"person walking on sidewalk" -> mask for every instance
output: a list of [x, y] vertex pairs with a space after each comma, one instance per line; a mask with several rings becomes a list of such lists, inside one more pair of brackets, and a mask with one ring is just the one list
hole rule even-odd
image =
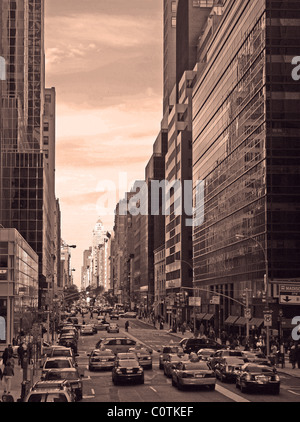
[[295, 369], [296, 361], [297, 361], [296, 356], [296, 349], [297, 345], [295, 344], [294, 343], [291, 347], [289, 355], [289, 360], [292, 365], [292, 369]]
[[7, 364], [4, 369], [3, 373], [4, 387], [4, 394], [10, 394], [11, 384], [12, 377], [14, 376], [14, 370], [10, 362], [7, 362]]

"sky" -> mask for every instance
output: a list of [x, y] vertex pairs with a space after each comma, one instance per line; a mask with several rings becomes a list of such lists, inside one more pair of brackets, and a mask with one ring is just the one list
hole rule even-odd
[[114, 222], [114, 208], [117, 203], [131, 187], [134, 180], [143, 180], [146, 165], [151, 156], [154, 142], [159, 132], [162, 118], [162, 32], [163, 2], [158, 0], [45, 0], [45, 43], [46, 65], [46, 88], [55, 87], [56, 91], [56, 197], [60, 200], [62, 237], [65, 243], [78, 246], [71, 250], [74, 282], [80, 286], [83, 251], [92, 245], [92, 231], [99, 217], [108, 231], [112, 231]]

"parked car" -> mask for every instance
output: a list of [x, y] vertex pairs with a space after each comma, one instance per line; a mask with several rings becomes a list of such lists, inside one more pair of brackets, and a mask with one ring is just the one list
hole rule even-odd
[[83, 390], [82, 375], [80, 375], [77, 368], [61, 368], [57, 369], [50, 369], [46, 374], [44, 380], [46, 381], [63, 380], [67, 380], [73, 391], [75, 395], [76, 399], [76, 401], [78, 401], [82, 400], [83, 392]]
[[280, 394], [280, 378], [277, 373], [276, 368], [271, 368], [270, 366], [250, 363], [245, 363], [240, 369], [236, 377], [236, 387], [240, 389], [242, 393], [249, 392], [258, 392], [264, 390], [276, 394]]
[[136, 341], [128, 338], [126, 337], [117, 337], [115, 338], [108, 338], [104, 339], [101, 343], [101, 347], [103, 347], [111, 350], [116, 354], [122, 352], [128, 352], [128, 350], [136, 345]]
[[110, 370], [114, 367], [115, 363], [115, 355], [111, 350], [107, 349], [102, 350], [96, 349], [94, 349], [89, 355], [88, 353], [89, 359], [89, 369], [90, 371], [99, 370], [106, 370], [110, 369]]
[[179, 362], [183, 362], [190, 361], [189, 359], [189, 355], [185, 354], [178, 354], [174, 353], [176, 354], [169, 354], [164, 362], [164, 366], [163, 371], [164, 369], [164, 375], [171, 378], [172, 374], [171, 375], [172, 370]]
[[94, 335], [95, 333], [95, 331], [92, 325], [88, 324], [86, 325], [82, 325], [80, 330], [80, 334], [83, 335]]
[[238, 373], [239, 373], [240, 369], [245, 363], [244, 359], [243, 358], [235, 357], [224, 357], [221, 361], [216, 364], [214, 368], [216, 375], [216, 377], [222, 381], [222, 382], [229, 381], [235, 381]]
[[113, 320], [119, 320], [119, 313], [114, 311], [110, 314], [110, 319]]
[[73, 326], [69, 326], [71, 327], [65, 327], [61, 329], [60, 333], [59, 338], [63, 336], [64, 335], [74, 335], [75, 338], [78, 339], [78, 330]]
[[61, 346], [67, 347], [68, 348], [72, 348], [72, 349], [76, 355], [77, 353], [77, 339], [73, 335], [65, 334], [60, 337], [59, 340], [58, 344]]
[[159, 354], [160, 352], [159, 359], [159, 369], [163, 369], [164, 367], [164, 363], [167, 358], [169, 354], [184, 354], [183, 349], [179, 346], [165, 346], [161, 349], [163, 350], [158, 350]]
[[68, 383], [69, 382], [63, 381], [40, 381], [36, 383], [30, 390], [26, 397], [25, 396], [24, 402], [36, 402], [34, 403], [43, 402], [75, 402], [75, 396], [71, 388]]
[[130, 351], [128, 352], [133, 352], [136, 356], [141, 366], [145, 369], [152, 369], [152, 359], [151, 352], [146, 348], [132, 348], [128, 350]]
[[211, 349], [218, 350], [223, 348], [224, 347], [215, 341], [207, 338], [189, 338], [185, 343], [184, 341], [182, 345], [184, 353], [198, 352], [198, 350], [206, 348]]
[[210, 358], [210, 362], [212, 369], [214, 369], [217, 363], [221, 362], [222, 361], [224, 357], [232, 357], [245, 358], [245, 357], [242, 351], [223, 349], [214, 353], [212, 357]]
[[207, 386], [211, 390], [215, 390], [216, 380], [216, 376], [214, 372], [207, 363], [208, 362], [198, 360], [198, 362], [192, 362], [190, 361], [177, 363], [172, 371], [172, 385], [177, 387], [180, 390], [188, 386]]
[[137, 359], [131, 359], [127, 360], [117, 360], [114, 367], [112, 371], [112, 380], [115, 386], [116, 385], [121, 382], [137, 382], [143, 384], [144, 382], [144, 371]]
[[107, 328], [107, 332], [110, 333], [119, 333], [119, 325], [116, 323], [110, 323], [108, 327]]
[[43, 366], [42, 370], [42, 374], [41, 378], [44, 379], [46, 375], [47, 372], [51, 369], [73, 368], [74, 366], [71, 358], [65, 357], [49, 357], [51, 358], [47, 358]]
[[57, 346], [53, 346], [50, 353], [48, 357], [67, 357], [72, 359], [74, 366], [77, 366], [76, 358], [73, 350], [70, 348], [62, 346], [56, 345]]

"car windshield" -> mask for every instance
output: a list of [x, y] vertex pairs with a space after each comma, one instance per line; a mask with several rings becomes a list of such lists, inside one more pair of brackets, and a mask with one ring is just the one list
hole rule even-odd
[[225, 364], [230, 365], [241, 365], [241, 363], [244, 363], [243, 359], [234, 358], [234, 357], [232, 358], [226, 358], [225, 363]]
[[134, 360], [135, 359], [131, 359], [129, 360], [123, 360], [119, 361], [119, 366], [122, 367], [127, 367], [125, 368], [132, 367], [138, 367], [139, 365], [138, 361]]
[[181, 349], [177, 346], [172, 346], [174, 347], [164, 347], [163, 352], [164, 353], [176, 353]]
[[64, 394], [60, 393], [34, 393], [29, 397], [28, 402], [68, 402], [67, 398]]
[[252, 365], [247, 367], [247, 371], [252, 372], [257, 372], [272, 373], [273, 371], [272, 369], [262, 366], [257, 365], [257, 366]]
[[52, 355], [55, 356], [61, 356], [70, 357], [72, 356], [69, 350], [54, 350]]
[[224, 356], [235, 357], [243, 357], [243, 352], [239, 351], [226, 351], [225, 353], [224, 351]]
[[193, 362], [188, 362], [183, 364], [183, 370], [208, 370], [210, 369], [206, 363], [202, 362], [198, 362], [192, 363]]
[[45, 363], [45, 367], [46, 369], [55, 368], [67, 368], [71, 367], [69, 360], [60, 360], [58, 361], [49, 361]]
[[92, 352], [92, 356], [114, 356], [113, 352], [109, 350], [107, 351], [94, 351]]
[[46, 377], [46, 380], [63, 380], [65, 379], [70, 380], [74, 380], [79, 378], [78, 373], [73, 371], [53, 372], [49, 371], [49, 372]]

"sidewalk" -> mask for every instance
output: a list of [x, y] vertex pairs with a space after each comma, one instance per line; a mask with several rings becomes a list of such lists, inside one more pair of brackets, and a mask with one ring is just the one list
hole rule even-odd
[[[15, 365], [14, 371], [15, 375], [12, 379], [11, 387], [11, 391], [10, 392], [13, 397], [15, 402], [19, 399], [21, 398], [22, 385], [23, 379], [23, 371], [21, 367], [22, 366]], [[33, 368], [32, 370], [28, 369], [28, 376], [30, 383], [30, 387], [36, 382], [40, 380], [41, 374], [41, 370], [39, 367], [34, 375], [33, 372]], [[2, 400], [2, 396], [4, 391], [4, 384], [3, 379], [0, 383], [0, 400]]]

